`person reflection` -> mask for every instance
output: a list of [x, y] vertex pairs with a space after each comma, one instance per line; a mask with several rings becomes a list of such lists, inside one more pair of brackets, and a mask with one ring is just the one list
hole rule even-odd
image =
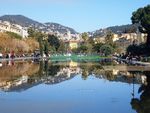
[[134, 110], [136, 110], [137, 113], [150, 113], [150, 72], [144, 72], [144, 76], [145, 75], [147, 79], [146, 80], [146, 84], [141, 85], [141, 87], [140, 87], [138, 92], [141, 93], [139, 100], [138, 98], [134, 98], [134, 96], [131, 101], [131, 105]]
[[13, 66], [15, 64], [14, 61], [15, 60], [11, 60], [7, 61], [7, 63], [8, 66]]

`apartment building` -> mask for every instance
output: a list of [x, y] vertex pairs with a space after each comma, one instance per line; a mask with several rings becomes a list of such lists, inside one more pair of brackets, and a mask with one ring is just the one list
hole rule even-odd
[[25, 28], [19, 25], [15, 24], [11, 24], [10, 22], [6, 21], [0, 21], [0, 32], [12, 32], [17, 34], [23, 37], [24, 38], [28, 37], [28, 35], [27, 28]]

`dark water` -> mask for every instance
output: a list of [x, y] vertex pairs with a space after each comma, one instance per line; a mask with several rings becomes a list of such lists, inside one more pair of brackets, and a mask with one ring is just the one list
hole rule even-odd
[[[123, 65], [114, 65], [108, 63], [98, 62], [92, 63], [88, 62], [88, 63], [64, 62], [33, 62], [5, 62], [1, 63], [0, 72], [0, 113], [150, 113], [150, 103], [149, 72], [146, 67], [133, 67], [133, 72], [131, 67]], [[142, 69], [143, 71], [139, 71]]]

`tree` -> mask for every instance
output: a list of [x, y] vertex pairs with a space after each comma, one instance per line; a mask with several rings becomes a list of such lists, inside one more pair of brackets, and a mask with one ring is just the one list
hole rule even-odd
[[6, 33], [0, 33], [0, 47], [2, 52], [7, 52], [14, 51], [16, 53], [24, 52], [28, 52], [30, 49], [30, 45], [24, 40], [18, 39], [12, 35], [11, 36]]
[[29, 28], [28, 31], [29, 37], [35, 37], [35, 30], [33, 28]]
[[48, 42], [50, 45], [51, 46], [55, 48], [56, 50], [57, 51], [60, 46], [60, 42], [58, 38], [59, 37], [57, 37], [53, 35], [49, 35], [48, 38]]
[[126, 50], [128, 54], [134, 55], [134, 56], [139, 54], [139, 46], [137, 45], [130, 45], [126, 48], [128, 49]]
[[82, 53], [86, 53], [88, 49], [89, 48], [85, 45], [81, 45], [78, 49], [78, 52]]
[[95, 44], [93, 38], [91, 36], [88, 40], [88, 42], [89, 44], [94, 45]]
[[100, 49], [103, 44], [101, 43], [96, 43], [98, 44], [94, 44], [93, 48], [95, 52], [99, 53], [100, 51]]
[[92, 53], [93, 49], [93, 45], [89, 43], [86, 44], [87, 48], [87, 53]]
[[138, 45], [134, 44], [129, 46], [128, 46], [126, 51], [128, 52], [126, 53], [134, 56], [139, 55], [149, 55], [149, 51], [148, 53], [149, 49], [146, 45], [147, 44], [142, 44]]
[[108, 45], [103, 45], [102, 47], [101, 45], [100, 52], [102, 53], [106, 56], [111, 55], [113, 53], [113, 49], [112, 46]]
[[136, 26], [130, 26], [132, 27], [125, 28], [123, 32], [126, 33], [136, 33], [137, 31], [137, 30]]
[[24, 40], [29, 46], [29, 50], [30, 52], [34, 52], [35, 50], [39, 49], [39, 45], [38, 41], [32, 38], [28, 38]]
[[67, 51], [68, 45], [67, 45], [62, 41], [60, 41], [60, 45], [58, 49], [59, 52], [62, 53], [66, 53]]
[[50, 53], [52, 54], [56, 54], [56, 48], [52, 46], [50, 46]]
[[47, 40], [45, 40], [44, 45], [44, 52], [46, 55], [47, 56], [48, 56], [49, 50], [49, 45]]
[[30, 27], [28, 30], [29, 37], [28, 35], [28, 37], [36, 38], [38, 41], [38, 37], [45, 37], [47, 35], [45, 34], [40, 31], [34, 29]]
[[85, 42], [89, 39], [88, 35], [85, 31], [85, 33], [82, 33], [82, 38], [84, 41]]
[[107, 31], [105, 39], [105, 43], [111, 45], [113, 45], [113, 35], [112, 31]]
[[143, 33], [147, 33], [147, 43], [146, 41], [147, 46], [150, 46], [150, 5], [145, 6], [147, 7], [141, 8], [140, 8], [136, 11], [132, 13], [132, 15], [131, 19], [133, 24], [137, 23], [138, 24], [140, 25], [139, 30], [139, 31]]
[[43, 56], [43, 49], [44, 51], [43, 42], [43, 38], [42, 37], [38, 37], [39, 46], [40, 50], [40, 55]]

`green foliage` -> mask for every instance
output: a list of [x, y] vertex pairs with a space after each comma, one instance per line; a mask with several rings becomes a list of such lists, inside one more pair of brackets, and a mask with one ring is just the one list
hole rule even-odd
[[89, 43], [86, 44], [87, 48], [87, 52], [85, 53], [92, 53], [93, 51], [93, 45]]
[[29, 28], [28, 31], [29, 37], [35, 37], [35, 30], [33, 28]]
[[86, 69], [82, 69], [82, 79], [85, 80], [88, 78], [89, 74], [88, 70]]
[[132, 26], [128, 28], [125, 28], [124, 33], [136, 33], [137, 29], [137, 27], [136, 26]]
[[28, 31], [29, 37], [32, 37], [38, 39], [38, 37], [45, 37], [47, 36], [39, 31], [34, 30], [33, 28], [29, 28]]
[[140, 95], [139, 98], [134, 98], [136, 97], [132, 98], [130, 105], [131, 103], [132, 109], [136, 110], [137, 113], [149, 113], [150, 111], [150, 95], [149, 97], [150, 93], [150, 76], [149, 78], [150, 72], [148, 71], [141, 73], [145, 75], [147, 79], [146, 80], [146, 85], [144, 84], [142, 84], [138, 91]]
[[22, 36], [19, 35], [13, 32], [6, 32], [6, 35], [7, 33], [10, 37], [18, 39], [22, 39]]
[[149, 48], [150, 50], [150, 5], [145, 6], [147, 7], [137, 9], [137, 11], [133, 12], [132, 15], [131, 19], [133, 24], [137, 23], [138, 24], [140, 25], [139, 30], [139, 31], [143, 33], [147, 33], [147, 40], [146, 44], [134, 45], [136, 44], [131, 45], [127, 48], [127, 52], [128, 54], [130, 53], [132, 55], [150, 55]]
[[105, 43], [111, 45], [113, 45], [113, 35], [112, 31], [108, 31], [106, 36], [105, 39]]
[[150, 32], [150, 5], [147, 5], [147, 6], [143, 8], [139, 8], [137, 11], [133, 12], [131, 19], [133, 24], [136, 23], [140, 24], [143, 28], [143, 31]]
[[89, 48], [85, 45], [81, 45], [78, 49], [78, 52], [82, 53], [86, 53], [88, 49]]
[[49, 49], [49, 45], [47, 40], [45, 41], [44, 42], [44, 52], [48, 57]]
[[150, 51], [149, 53], [150, 46], [145, 45], [147, 44], [143, 44], [137, 45], [133, 44], [133, 45], [128, 46], [127, 50], [126, 50], [128, 54], [130, 54], [134, 56], [139, 55], [137, 56], [142, 55], [150, 55]]
[[102, 54], [106, 56], [108, 56], [114, 53], [115, 51], [116, 49], [117, 51], [117, 47], [115, 43], [111, 44], [113, 45], [106, 43], [107, 44], [100, 43], [98, 43], [94, 45], [93, 48], [94, 52]]
[[100, 49], [103, 44], [102, 43], [98, 43], [93, 46], [93, 50], [98, 53], [100, 52]]
[[55, 76], [60, 70], [60, 66], [58, 65], [50, 65], [48, 68], [48, 72], [49, 76]]
[[78, 50], [78, 48], [74, 48], [73, 47], [72, 52], [76, 54], [79, 53]]
[[92, 51], [92, 45], [88, 43], [89, 44], [84, 44], [80, 45], [77, 49], [73, 49], [72, 52], [77, 53], [91, 53]]
[[130, 45], [129, 47], [128, 45], [127, 52], [129, 54], [134, 55], [138, 55], [139, 53], [139, 46], [137, 45]]
[[49, 35], [48, 37], [48, 41], [49, 45], [55, 48], [56, 50], [57, 51], [60, 46], [60, 42], [58, 38], [59, 37], [57, 37], [53, 35]]
[[47, 56], [49, 52], [49, 45], [47, 41], [48, 40], [44, 40], [44, 37], [46, 37], [46, 34], [41, 33], [43, 32], [38, 31], [34, 30], [36, 29], [30, 28], [28, 30], [29, 37], [31, 37], [37, 40], [39, 43], [40, 53], [42, 57], [44, 52]]
[[93, 38], [89, 38], [88, 41], [89, 44], [94, 45], [94, 41]]
[[43, 41], [42, 37], [38, 37], [39, 46], [40, 50], [40, 55], [43, 56], [44, 46], [43, 48], [44, 44], [43, 46]]
[[60, 41], [60, 45], [58, 49], [58, 52], [61, 53], [66, 53], [68, 48], [68, 45], [66, 44], [62, 41]]
[[87, 33], [85, 32], [86, 33], [82, 33], [82, 39], [86, 42], [88, 39], [89, 38]]
[[132, 15], [131, 19], [133, 24], [137, 23], [141, 26], [139, 28], [140, 32], [145, 33], [146, 33], [148, 34], [147, 39], [147, 45], [149, 45], [150, 43], [150, 5], [145, 6], [147, 7], [141, 8], [140, 8], [136, 11], [132, 13]]
[[50, 53], [55, 54], [56, 52], [56, 48], [52, 46], [50, 46]]
[[102, 45], [100, 49], [100, 53], [104, 54], [106, 56], [111, 55], [113, 53], [114, 49], [113, 50], [112, 46], [105, 44], [107, 45]]

